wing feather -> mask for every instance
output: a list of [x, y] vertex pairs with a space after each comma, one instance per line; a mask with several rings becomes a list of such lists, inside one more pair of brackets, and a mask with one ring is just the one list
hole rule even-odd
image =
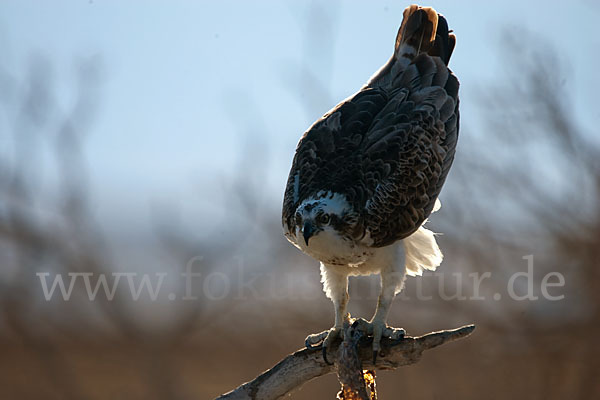
[[[453, 160], [458, 136], [459, 118], [458, 79], [447, 67], [455, 42], [454, 35], [449, 35], [446, 20], [431, 9], [409, 8], [399, 32], [395, 55], [356, 95], [338, 105], [310, 127], [300, 140], [292, 165], [284, 198], [282, 217], [286, 236], [294, 235], [296, 207], [304, 200], [324, 192], [344, 194], [354, 210], [360, 214], [357, 238], [368, 236], [373, 247], [385, 246], [411, 235], [420, 228], [434, 208]], [[433, 42], [424, 43], [419, 30], [429, 33], [436, 32], [426, 37], [436, 38]], [[413, 36], [405, 38], [407, 32]]]

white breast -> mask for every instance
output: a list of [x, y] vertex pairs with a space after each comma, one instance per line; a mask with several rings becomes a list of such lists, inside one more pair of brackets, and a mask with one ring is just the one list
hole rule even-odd
[[302, 232], [297, 227], [296, 238], [298, 238], [296, 245], [304, 252], [314, 258], [326, 264], [358, 266], [365, 262], [373, 255], [373, 250], [349, 240], [345, 239], [334, 230], [328, 227], [327, 228], [310, 238], [308, 246], [304, 243]]

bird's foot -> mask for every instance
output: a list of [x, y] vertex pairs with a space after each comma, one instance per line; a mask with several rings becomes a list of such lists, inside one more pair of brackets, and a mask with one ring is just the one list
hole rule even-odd
[[342, 338], [342, 328], [333, 326], [331, 329], [315, 334], [309, 335], [305, 340], [305, 344], [308, 349], [315, 349], [319, 347], [318, 344], [322, 342], [323, 357], [326, 363], [331, 365], [327, 358], [327, 352], [331, 347], [334, 341]]
[[396, 328], [390, 327], [383, 321], [376, 319], [369, 321], [360, 318], [355, 320], [352, 325], [354, 329], [362, 331], [365, 335], [369, 335], [373, 337], [373, 342], [372, 346], [373, 352], [373, 364], [375, 364], [377, 356], [381, 350], [381, 338], [388, 338], [392, 340], [401, 340], [405, 335], [405, 330], [401, 328]]

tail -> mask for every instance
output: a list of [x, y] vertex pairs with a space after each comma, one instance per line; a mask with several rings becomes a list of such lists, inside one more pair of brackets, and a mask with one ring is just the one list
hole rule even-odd
[[404, 57], [411, 60], [421, 53], [426, 53], [432, 56], [439, 56], [447, 66], [456, 43], [456, 37], [448, 29], [448, 25], [445, 18], [430, 7], [421, 7], [417, 5], [411, 5], [404, 10], [403, 15], [403, 20], [398, 32], [394, 53], [396, 58]]
[[[423, 225], [418, 230], [407, 238], [403, 239], [403, 243], [405, 252], [405, 259], [407, 274], [410, 276], [421, 276], [424, 270], [434, 271], [441, 263], [443, 259], [443, 255], [435, 239], [435, 233], [425, 228]], [[439, 200], [436, 200], [434, 211], [437, 211], [441, 206]]]

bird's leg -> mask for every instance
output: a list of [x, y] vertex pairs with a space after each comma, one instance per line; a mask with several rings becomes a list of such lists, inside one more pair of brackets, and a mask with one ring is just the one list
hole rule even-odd
[[327, 357], [327, 353], [336, 339], [340, 338], [343, 330], [344, 321], [350, 320], [350, 315], [346, 311], [346, 307], [348, 300], [348, 296], [347, 292], [344, 292], [344, 296], [341, 299], [334, 301], [335, 313], [335, 322], [333, 327], [329, 331], [323, 342], [322, 349], [324, 359], [326, 363], [330, 364]]
[[335, 317], [334, 326], [330, 329], [316, 334], [310, 335], [306, 338], [305, 343], [306, 347], [311, 348], [318, 343], [323, 342], [323, 355], [327, 362], [326, 353], [336, 339], [340, 337], [344, 322], [350, 318], [346, 310], [349, 298], [347, 290], [347, 275], [327, 268], [326, 266], [322, 266], [321, 270], [323, 277], [325, 291], [328, 297], [330, 297], [334, 305]]
[[395, 287], [386, 287], [385, 281], [382, 276], [382, 287], [377, 306], [376, 311], [370, 322], [373, 330], [373, 347], [374, 359], [380, 350], [380, 343], [384, 330], [387, 326], [386, 322], [390, 306], [395, 296]]
[[380, 343], [382, 337], [390, 338], [396, 340], [404, 337], [405, 333], [404, 329], [388, 327], [386, 323], [388, 312], [397, 290], [402, 285], [403, 275], [398, 276], [392, 273], [388, 273], [382, 272], [381, 277], [381, 290], [378, 301], [376, 312], [370, 321], [360, 320], [355, 321], [356, 328], [364, 331], [369, 335], [373, 335], [373, 363], [375, 364], [376, 358], [381, 348]]
[[382, 271], [381, 276], [381, 292], [379, 297], [376, 311], [370, 322], [373, 330], [373, 363], [375, 364], [377, 355], [380, 350], [380, 344], [382, 336], [394, 339], [398, 339], [404, 336], [405, 332], [403, 329], [396, 329], [388, 327], [386, 323], [389, 309], [397, 291], [402, 286], [404, 278], [404, 274], [400, 274], [387, 271]]
[[332, 341], [341, 334], [344, 321], [350, 318], [349, 314], [346, 311], [346, 307], [348, 299], [347, 292], [344, 298], [334, 300], [335, 317], [335, 321], [334, 325], [331, 329], [315, 334], [308, 335], [305, 341], [306, 347], [311, 348], [315, 345], [322, 342], [324, 346], [329, 347]]
[[307, 336], [305, 343], [308, 348], [311, 348], [322, 341], [324, 345], [329, 346], [334, 339], [340, 335], [344, 321], [349, 319], [350, 315], [346, 312], [346, 308], [348, 300], [348, 293], [344, 291], [343, 294], [333, 299], [335, 314], [335, 320], [334, 325], [331, 329], [315, 334]]

